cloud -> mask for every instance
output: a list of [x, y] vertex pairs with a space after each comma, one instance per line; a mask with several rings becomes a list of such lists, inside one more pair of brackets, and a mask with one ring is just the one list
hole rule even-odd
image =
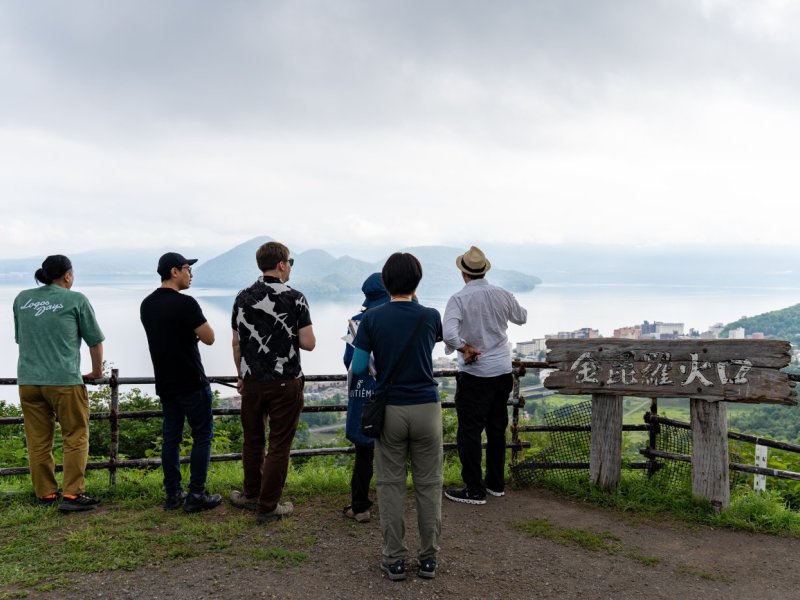
[[789, 208], [798, 191], [790, 159], [799, 133], [796, 13], [793, 3], [721, 1], [484, 3], [480, 2], [187, 2], [81, 2], [3, 3], [0, 27], [0, 62], [6, 93], [0, 96], [0, 185], [7, 221], [1, 228], [0, 255], [41, 253], [54, 243], [69, 251], [123, 244], [140, 248], [172, 242], [223, 247], [265, 233], [302, 246], [448, 243], [460, 246], [463, 240], [646, 243], [725, 242], [794, 243], [790, 219], [775, 218]]

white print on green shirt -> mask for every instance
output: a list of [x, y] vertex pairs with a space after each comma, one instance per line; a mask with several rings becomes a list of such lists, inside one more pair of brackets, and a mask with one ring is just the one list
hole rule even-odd
[[34, 316], [38, 317], [48, 311], [55, 313], [60, 309], [63, 308], [63, 304], [51, 304], [48, 300], [44, 300], [36, 302], [32, 302], [31, 300], [27, 300], [25, 304], [20, 307], [20, 310], [30, 309], [36, 311]]

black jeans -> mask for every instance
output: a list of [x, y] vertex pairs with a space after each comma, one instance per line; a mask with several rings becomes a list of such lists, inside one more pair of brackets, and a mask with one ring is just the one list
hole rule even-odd
[[204, 492], [210, 459], [213, 434], [212, 395], [211, 388], [207, 385], [199, 390], [187, 394], [171, 396], [161, 398], [163, 413], [162, 440], [162, 450], [161, 455], [165, 489], [168, 496], [176, 495], [182, 491], [180, 465], [180, 445], [183, 438], [184, 422], [188, 421], [191, 429], [192, 443], [190, 458], [190, 471], [189, 492], [200, 493]]
[[351, 506], [354, 513], [360, 513], [369, 510], [373, 503], [369, 498], [370, 483], [373, 475], [374, 446], [357, 445], [355, 447], [355, 460], [351, 480]]
[[[457, 444], [459, 456], [462, 466], [462, 478], [469, 491], [474, 494], [485, 494], [486, 487], [498, 492], [504, 491], [504, 470], [506, 451], [505, 431], [508, 424], [507, 402], [513, 386], [513, 378], [511, 373], [490, 377], [478, 377], [464, 372], [457, 374], [457, 386], [455, 400], [458, 419]], [[482, 478], [481, 460], [482, 456], [481, 437], [485, 429], [487, 439], [486, 462], [486, 478]]]

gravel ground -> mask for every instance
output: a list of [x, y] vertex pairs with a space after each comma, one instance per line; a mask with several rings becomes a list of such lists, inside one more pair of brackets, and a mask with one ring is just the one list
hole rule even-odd
[[[377, 513], [369, 524], [357, 524], [341, 517], [341, 499], [319, 498], [297, 505], [292, 522], [257, 526], [245, 537], [233, 542], [266, 547], [280, 546], [287, 536], [305, 541], [308, 560], [278, 569], [269, 560], [254, 560], [252, 554], [209, 554], [141, 569], [81, 575], [69, 589], [30, 594], [28, 598], [128, 598], [184, 600], [208, 598], [315, 598], [438, 598], [481, 599], [490, 598], [673, 599], [800, 598], [800, 573], [790, 565], [800, 549], [800, 539], [689, 526], [667, 519], [651, 520], [568, 500], [544, 490], [511, 490], [502, 498], [489, 498], [485, 506], [460, 505], [443, 499], [443, 531], [437, 576], [434, 580], [418, 579], [413, 559], [407, 581], [391, 582], [379, 571], [380, 535]], [[610, 533], [614, 540], [612, 550], [591, 551], [577, 545], [531, 537], [513, 525], [534, 519], [545, 519], [552, 527]], [[417, 548], [416, 521], [410, 494], [407, 510], [407, 535], [412, 558]], [[236, 509], [226, 506], [217, 510], [214, 518], [223, 518]]]

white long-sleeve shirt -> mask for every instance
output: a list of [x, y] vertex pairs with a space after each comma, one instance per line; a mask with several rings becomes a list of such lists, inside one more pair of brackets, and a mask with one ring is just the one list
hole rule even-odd
[[462, 353], [458, 355], [459, 370], [480, 377], [491, 377], [511, 372], [511, 350], [507, 336], [508, 322], [521, 325], [527, 322], [527, 311], [517, 301], [513, 294], [499, 287], [492, 285], [485, 278], [470, 281], [458, 292], [449, 299], [443, 316], [443, 336], [446, 346], [445, 350], [448, 355], [468, 343], [482, 352], [474, 363], [465, 364]]

